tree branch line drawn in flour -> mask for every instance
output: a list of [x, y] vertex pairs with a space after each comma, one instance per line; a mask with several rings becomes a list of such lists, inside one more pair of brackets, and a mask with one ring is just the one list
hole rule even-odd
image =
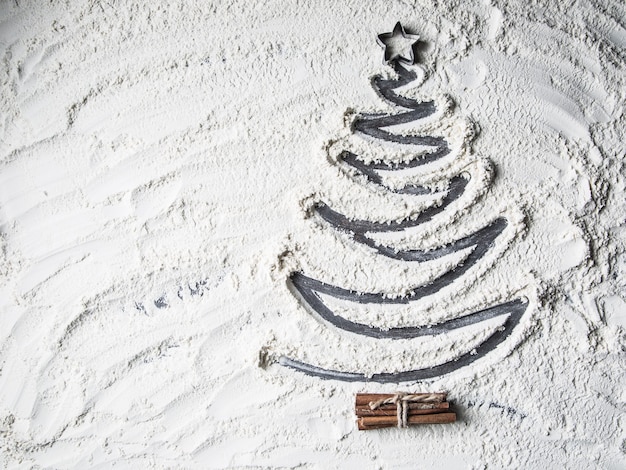
[[[279, 364], [313, 376], [346, 381], [401, 382], [427, 379], [446, 374], [468, 365], [492, 351], [510, 335], [527, 309], [528, 301], [524, 298], [515, 298], [435, 324], [383, 328], [355, 321], [336, 312], [329, 305], [329, 298], [355, 305], [375, 305], [380, 306], [411, 305], [429, 296], [435, 296], [464, 276], [482, 261], [510, 223], [504, 215], [484, 222], [481, 228], [466, 236], [442, 246], [426, 249], [397, 249], [375, 238], [375, 234], [388, 234], [394, 232], [401, 237], [409, 229], [429, 223], [450, 210], [453, 203], [462, 201], [469, 183], [468, 174], [458, 174], [449, 178], [443, 198], [422, 210], [417, 216], [398, 221], [377, 221], [352, 219], [319, 200], [314, 207], [314, 214], [325, 222], [327, 229], [348, 234], [354, 243], [361, 244], [376, 252], [378, 256], [407, 263], [422, 263], [435, 260], [466, 250], [470, 252], [448, 270], [435, 276], [427, 282], [414, 285], [407, 296], [392, 296], [385, 292], [361, 292], [324, 282], [300, 272], [292, 273], [289, 280], [290, 288], [307, 311], [317, 316], [325, 325], [347, 333], [372, 338], [371, 341], [409, 339], [446, 334], [496, 318], [503, 319], [502, 324], [477, 346], [448, 361], [433, 366], [400, 371], [367, 374], [357, 371], [344, 371], [327, 369], [286, 356], [279, 357]], [[436, 114], [438, 105], [433, 101], [420, 101], [399, 95], [396, 90], [409, 84], [417, 78], [417, 74], [407, 66], [414, 65], [413, 44], [418, 38], [406, 33], [399, 22], [393, 32], [379, 35], [379, 41], [385, 49], [385, 62], [392, 67], [397, 78], [384, 78], [379, 75], [372, 78], [372, 86], [379, 95], [399, 111], [394, 114], [359, 114], [352, 124], [352, 133], [378, 141], [420, 148], [409, 161], [368, 161], [345, 149], [339, 154], [338, 162], [361, 176], [364, 185], [374, 185], [387, 191], [410, 197], [434, 194], [433, 190], [426, 186], [409, 182], [400, 187], [386, 184], [381, 174], [390, 174], [431, 164], [451, 155], [452, 150], [444, 137], [391, 132], [390, 127], [419, 122]], [[390, 53], [390, 41], [398, 39], [412, 40], [408, 54]]]

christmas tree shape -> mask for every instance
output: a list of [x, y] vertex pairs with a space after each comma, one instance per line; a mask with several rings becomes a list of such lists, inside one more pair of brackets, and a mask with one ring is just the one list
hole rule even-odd
[[[450, 269], [424, 284], [414, 286], [405, 297], [393, 297], [384, 292], [360, 292], [325, 283], [298, 272], [290, 274], [290, 283], [303, 304], [328, 326], [373, 339], [408, 339], [447, 334], [466, 327], [497, 318], [504, 318], [503, 324], [476, 347], [446, 362], [430, 367], [401, 371], [366, 374], [362, 372], [330, 370], [285, 356], [281, 356], [278, 363], [313, 376], [348, 381], [398, 382], [422, 380], [446, 374], [468, 365], [492, 351], [510, 335], [526, 310], [529, 301], [523, 298], [517, 298], [432, 325], [392, 327], [386, 329], [350, 320], [333, 311], [324, 299], [329, 297], [362, 305], [409, 305], [447, 288], [473, 268], [487, 254], [509, 223], [505, 217], [496, 218], [471, 234], [448, 244], [426, 250], [399, 250], [376, 241], [370, 234], [397, 232], [401, 235], [403, 231], [429, 222], [449, 209], [450, 205], [464, 194], [469, 183], [465, 176], [457, 175], [449, 179], [445, 195], [438, 204], [429, 206], [415, 217], [397, 221], [354, 220], [334, 210], [323, 202], [315, 204], [315, 211], [332, 229], [348, 233], [355, 242], [374, 250], [379, 256], [410, 263], [421, 263], [438, 259], [463, 250], [471, 250], [468, 255]], [[451, 150], [445, 138], [437, 136], [392, 133], [390, 127], [417, 122], [436, 114], [437, 108], [435, 101], [418, 101], [398, 94], [396, 90], [414, 81], [417, 77], [416, 73], [406, 66], [414, 64], [413, 45], [417, 38], [406, 33], [399, 22], [393, 32], [379, 35], [379, 41], [385, 48], [385, 62], [393, 68], [396, 78], [373, 77], [372, 85], [377, 93], [400, 112], [393, 114], [360, 114], [352, 124], [353, 132], [379, 141], [429, 149], [417, 153], [409, 161], [395, 162], [381, 161], [367, 162], [345, 149], [338, 159], [365, 177], [366, 184], [377, 185], [385, 190], [411, 197], [433, 193], [428, 187], [409, 183], [399, 188], [386, 185], [379, 172], [397, 172], [435, 162], [450, 154]], [[401, 52], [393, 51], [390, 44], [404, 41], [405, 50]]]

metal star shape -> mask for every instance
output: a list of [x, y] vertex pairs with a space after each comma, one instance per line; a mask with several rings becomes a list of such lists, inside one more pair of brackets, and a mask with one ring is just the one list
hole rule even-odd
[[377, 38], [378, 44], [384, 48], [384, 56], [383, 63], [388, 64], [394, 61], [398, 61], [408, 65], [415, 64], [415, 58], [413, 49], [413, 45], [417, 42], [420, 36], [406, 33], [400, 22], [397, 22], [392, 32], [380, 34]]

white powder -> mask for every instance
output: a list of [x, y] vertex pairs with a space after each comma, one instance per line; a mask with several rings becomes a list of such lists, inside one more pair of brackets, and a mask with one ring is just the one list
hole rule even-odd
[[[42, 2], [4, 2], [0, 8], [1, 75], [0, 166], [1, 281], [0, 290], [0, 455], [8, 468], [554, 468], [622, 468], [626, 457], [626, 401], [625, 230], [624, 7], [616, 0], [564, 5], [559, 2], [433, 2], [364, 4], [360, 2], [187, 2], [158, 7], [113, 0], [56, 5]], [[502, 215], [510, 222], [479, 263], [452, 285], [412, 305], [374, 307], [329, 300], [334, 310], [350, 320], [383, 328], [438, 323], [517, 296], [527, 296], [530, 306], [510, 337], [488, 355], [448, 375], [419, 383], [383, 384], [320, 380], [271, 362], [282, 354], [329, 369], [373, 374], [433, 366], [472, 350], [503, 323], [497, 318], [455, 334], [406, 340], [374, 340], [342, 331], [319, 319], [288, 286], [288, 276], [295, 271], [349, 289], [400, 295], [448, 270], [469, 253], [461, 252], [424, 264], [386, 260], [323, 221], [311, 208], [319, 200], [351, 218], [388, 222], [414, 216], [445, 196], [445, 182], [461, 172], [470, 178], [464, 195], [432, 221], [405, 232], [371, 234], [373, 240], [402, 249], [438, 247], [472, 233]], [[437, 162], [402, 172], [379, 172], [390, 189], [417, 180], [436, 191], [423, 197], [397, 194], [372, 185], [337, 159], [345, 148], [369, 161], [409, 161], [417, 150], [351, 133], [349, 125], [360, 113], [400, 111], [379, 98], [370, 86], [371, 76], [389, 73], [375, 38], [399, 21], [421, 37], [415, 81], [397, 92], [417, 100], [435, 100], [439, 111], [423, 122], [394, 127], [393, 132], [444, 136], [453, 152]], [[352, 404], [357, 391], [386, 392], [447, 390], [460, 416], [456, 424], [356, 432]]]

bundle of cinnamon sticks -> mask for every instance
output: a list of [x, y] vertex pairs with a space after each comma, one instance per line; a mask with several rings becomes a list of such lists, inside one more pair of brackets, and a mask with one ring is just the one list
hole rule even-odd
[[356, 397], [355, 408], [359, 430], [370, 430], [396, 426], [405, 427], [409, 425], [421, 424], [450, 423], [456, 421], [456, 414], [450, 411], [446, 393], [418, 393], [374, 394], [358, 393]]

